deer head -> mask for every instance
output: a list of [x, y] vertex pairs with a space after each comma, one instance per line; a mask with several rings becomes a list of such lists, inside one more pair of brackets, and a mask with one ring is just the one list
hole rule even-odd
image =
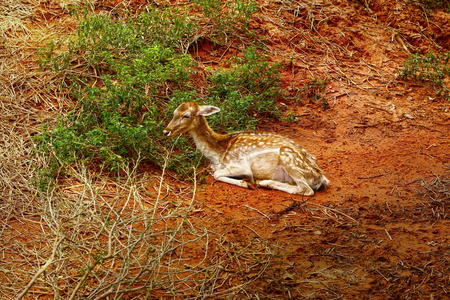
[[214, 114], [220, 111], [220, 109], [214, 106], [206, 105], [207, 106], [202, 106], [194, 102], [184, 102], [174, 111], [174, 115], [172, 119], [165, 129], [164, 128], [163, 134], [169, 137], [179, 135], [185, 132], [189, 132], [199, 126], [201, 118]]

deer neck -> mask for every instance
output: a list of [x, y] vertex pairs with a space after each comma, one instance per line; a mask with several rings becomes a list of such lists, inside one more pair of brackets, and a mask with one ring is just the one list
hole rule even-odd
[[204, 116], [199, 116], [199, 123], [197, 127], [189, 131], [189, 134], [192, 136], [197, 147], [205, 157], [212, 161], [213, 165], [219, 165], [222, 154], [226, 152], [227, 146], [228, 135], [224, 135], [214, 132], [208, 124]]

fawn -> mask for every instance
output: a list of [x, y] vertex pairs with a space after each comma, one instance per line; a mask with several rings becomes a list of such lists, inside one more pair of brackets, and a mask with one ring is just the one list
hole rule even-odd
[[188, 101], [181, 104], [174, 112], [174, 117], [162, 133], [169, 137], [176, 136], [186, 132], [192, 136], [197, 147], [205, 157], [211, 161], [215, 180], [247, 188], [252, 188], [251, 184], [243, 179], [249, 180], [259, 186], [283, 191], [292, 194], [311, 196], [317, 191], [329, 185], [329, 181], [323, 174], [314, 157], [308, 153], [293, 141], [282, 136], [268, 133], [237, 132], [226, 134], [219, 134], [213, 131], [208, 124], [205, 117], [219, 112], [219, 108], [208, 105], [202, 106], [193, 101]]

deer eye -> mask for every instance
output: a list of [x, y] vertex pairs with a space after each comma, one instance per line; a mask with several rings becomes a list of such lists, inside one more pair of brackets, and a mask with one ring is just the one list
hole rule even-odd
[[183, 119], [186, 119], [191, 117], [191, 114], [190, 113], [186, 113], [183, 117]]

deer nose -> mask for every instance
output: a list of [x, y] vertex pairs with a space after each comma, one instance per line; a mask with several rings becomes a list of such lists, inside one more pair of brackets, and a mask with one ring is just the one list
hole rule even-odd
[[163, 133], [164, 135], [169, 136], [171, 132], [170, 130], [164, 130]]

